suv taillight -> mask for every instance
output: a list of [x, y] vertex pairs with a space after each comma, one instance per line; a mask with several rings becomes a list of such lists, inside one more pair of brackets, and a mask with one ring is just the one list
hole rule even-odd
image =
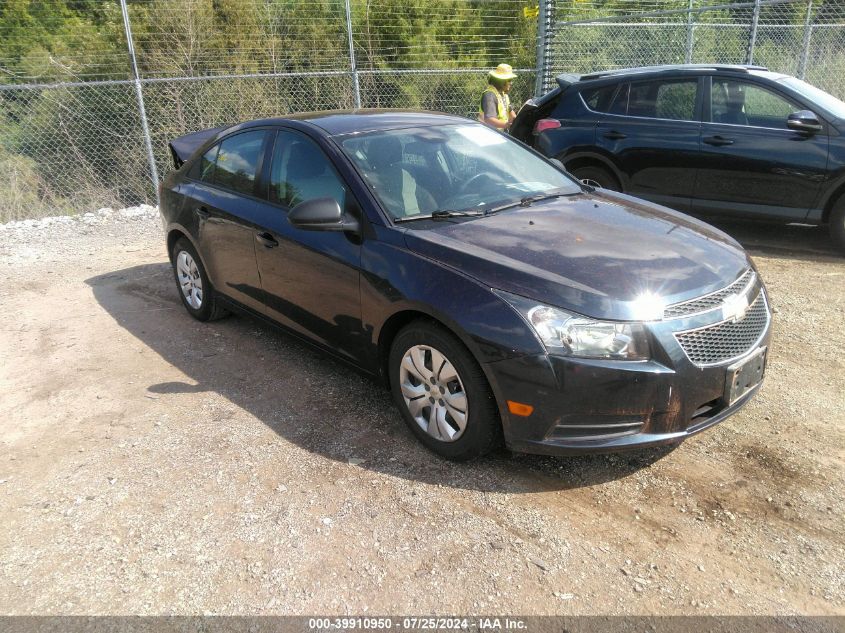
[[539, 119], [535, 124], [533, 131], [534, 134], [538, 134], [546, 130], [551, 129], [560, 128], [561, 124], [559, 120], [555, 119]]

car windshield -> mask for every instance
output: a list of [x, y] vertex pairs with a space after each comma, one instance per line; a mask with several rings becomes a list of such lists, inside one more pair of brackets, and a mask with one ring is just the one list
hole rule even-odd
[[435, 212], [483, 211], [539, 194], [564, 195], [579, 193], [582, 189], [574, 180], [507, 137], [480, 124], [468, 123], [463, 125], [411, 128], [376, 132], [341, 138], [340, 144], [390, 214], [396, 219], [430, 215]]
[[845, 120], [845, 102], [822, 90], [797, 78], [792, 77], [788, 77], [779, 81], [791, 88], [809, 100], [815, 103], [832, 115], [839, 119]]

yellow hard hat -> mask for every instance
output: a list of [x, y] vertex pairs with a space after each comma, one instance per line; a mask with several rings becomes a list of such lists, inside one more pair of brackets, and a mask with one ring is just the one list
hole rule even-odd
[[490, 71], [489, 76], [501, 80], [511, 80], [516, 78], [517, 76], [513, 71], [512, 67], [508, 64], [503, 63], [498, 65], [496, 69]]

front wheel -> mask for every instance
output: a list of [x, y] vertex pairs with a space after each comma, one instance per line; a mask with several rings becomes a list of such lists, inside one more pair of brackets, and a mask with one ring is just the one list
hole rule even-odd
[[391, 390], [396, 404], [409, 428], [421, 443], [440, 456], [457, 461], [464, 461], [486, 454], [500, 442], [501, 425], [496, 404], [486, 379], [479, 365], [459, 340], [439, 326], [420, 320], [407, 326], [395, 338], [390, 351], [389, 364]]

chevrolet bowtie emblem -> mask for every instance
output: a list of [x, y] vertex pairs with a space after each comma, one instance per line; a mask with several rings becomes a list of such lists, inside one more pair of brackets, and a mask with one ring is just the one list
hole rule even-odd
[[730, 296], [725, 299], [722, 305], [722, 316], [723, 320], [738, 321], [744, 317], [749, 307], [748, 299], [745, 294], [738, 294]]

